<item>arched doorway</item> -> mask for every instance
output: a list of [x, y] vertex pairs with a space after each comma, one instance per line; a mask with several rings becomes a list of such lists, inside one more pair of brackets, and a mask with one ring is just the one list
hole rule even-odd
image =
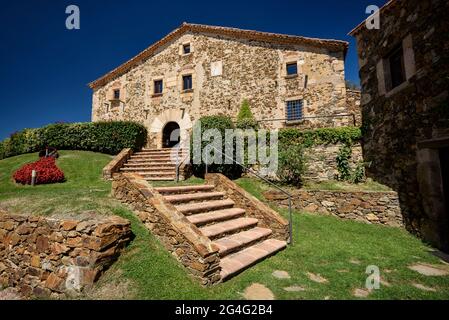
[[163, 129], [162, 134], [162, 147], [165, 148], [171, 148], [178, 144], [180, 141], [180, 127], [177, 122], [167, 122]]

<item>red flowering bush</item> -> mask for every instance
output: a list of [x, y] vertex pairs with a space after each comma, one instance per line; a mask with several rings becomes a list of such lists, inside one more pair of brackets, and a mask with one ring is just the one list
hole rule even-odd
[[51, 157], [46, 158], [44, 157], [37, 161], [32, 163], [27, 164], [15, 172], [13, 176], [14, 180], [18, 183], [25, 184], [31, 184], [32, 169], [36, 171], [36, 184], [47, 184], [61, 182], [65, 181], [64, 173], [57, 167], [55, 162], [55, 158]]

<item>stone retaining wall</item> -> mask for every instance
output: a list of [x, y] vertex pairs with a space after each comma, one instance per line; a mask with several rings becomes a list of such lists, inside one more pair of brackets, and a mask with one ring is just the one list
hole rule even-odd
[[60, 220], [34, 216], [25, 216], [0, 213], [0, 287], [16, 287], [24, 297], [55, 298], [62, 298], [65, 294], [72, 295], [79, 294], [84, 288], [93, 284], [104, 270], [115, 260], [131, 238], [130, 221], [114, 216], [99, 220]]
[[[319, 145], [304, 149], [304, 153], [307, 159], [307, 168], [303, 178], [307, 181], [312, 181], [317, 182], [331, 180], [335, 179], [338, 174], [337, 164], [336, 159], [339, 153], [339, 150], [342, 144], [330, 144], [326, 145]], [[352, 146], [352, 155], [350, 162], [351, 167], [355, 167], [357, 163], [363, 160], [362, 148], [360, 144], [356, 144]]]
[[289, 222], [278, 213], [253, 196], [237, 185], [231, 180], [221, 174], [215, 173], [208, 173], [205, 178], [206, 184], [215, 185], [215, 190], [218, 191], [225, 192], [227, 197], [235, 202], [236, 207], [241, 208], [246, 210], [246, 216], [249, 217], [259, 219], [258, 225], [259, 227], [268, 228], [273, 231], [272, 237], [279, 240], [287, 241], [289, 237]]
[[[380, 224], [398, 227], [403, 227], [403, 219], [400, 208], [398, 196], [396, 192], [359, 192], [337, 191], [313, 190], [298, 190], [292, 192], [292, 205], [294, 209], [304, 211], [336, 216], [340, 218], [375, 224]], [[288, 206], [288, 198], [283, 194], [276, 191], [268, 191], [263, 194], [268, 200], [282, 206]]]
[[210, 285], [221, 281], [220, 273], [221, 269], [219, 265], [220, 261], [218, 249], [207, 237], [203, 236], [198, 228], [187, 220], [183, 214], [177, 211], [173, 205], [165, 201], [161, 195], [145, 180], [140, 175], [127, 173], [115, 175], [112, 187], [112, 194], [119, 200], [129, 205], [136, 213], [140, 219], [151, 232], [157, 236], [162, 243], [189, 271], [192, 275], [200, 280], [203, 285]]

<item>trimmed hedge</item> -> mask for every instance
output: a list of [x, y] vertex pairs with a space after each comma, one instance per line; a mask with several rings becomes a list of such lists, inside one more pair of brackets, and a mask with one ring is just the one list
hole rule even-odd
[[360, 128], [356, 127], [340, 127], [336, 128], [326, 128], [303, 130], [293, 128], [283, 129], [279, 130], [279, 145], [288, 147], [293, 144], [300, 144], [304, 147], [311, 147], [316, 145], [341, 143], [351, 145], [361, 140], [362, 136]]
[[124, 148], [140, 149], [145, 145], [147, 137], [147, 129], [142, 125], [134, 122], [118, 121], [113, 122], [75, 123], [63, 123], [51, 124], [41, 128], [33, 129], [25, 129], [0, 142], [0, 159], [31, 152], [36, 152], [46, 147], [52, 147], [58, 149], [95, 151], [110, 154], [117, 154]]

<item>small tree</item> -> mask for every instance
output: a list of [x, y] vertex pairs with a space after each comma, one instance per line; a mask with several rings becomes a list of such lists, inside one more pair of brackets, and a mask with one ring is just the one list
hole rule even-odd
[[251, 111], [249, 103], [247, 99], [244, 99], [241, 106], [240, 110], [237, 116], [237, 120], [236, 127], [240, 129], [253, 129], [257, 130], [258, 128], [258, 124]]

